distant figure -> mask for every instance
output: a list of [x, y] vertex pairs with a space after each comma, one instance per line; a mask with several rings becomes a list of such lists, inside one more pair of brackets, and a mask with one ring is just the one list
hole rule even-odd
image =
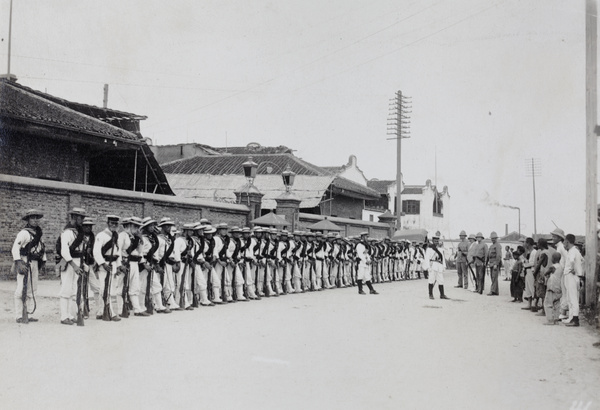
[[535, 265], [537, 250], [534, 249], [534, 241], [532, 237], [528, 237], [525, 242], [525, 249], [526, 253], [525, 256], [526, 260], [523, 266], [525, 273], [525, 284], [524, 297], [528, 302], [528, 306], [521, 309], [528, 310], [532, 310], [532, 303], [534, 296], [534, 286], [535, 282], [533, 273], [533, 269]]
[[474, 252], [474, 260], [476, 271], [476, 288], [478, 293], [481, 295], [484, 289], [485, 279], [485, 271], [486, 265], [485, 265], [487, 253], [487, 245], [483, 242], [484, 238], [481, 232], [478, 232], [476, 235], [477, 244], [475, 245]]
[[512, 302], [523, 302], [524, 278], [523, 264], [525, 260], [524, 256], [525, 250], [523, 246], [518, 246], [516, 251], [513, 252], [514, 261], [511, 272], [511, 293], [513, 294], [513, 298]]
[[582, 266], [583, 258], [579, 250], [575, 245], [575, 237], [572, 233], [566, 235], [565, 247], [568, 252], [564, 273], [564, 281], [567, 293], [568, 306], [569, 310], [569, 317], [562, 322], [568, 325], [566, 326], [579, 326], [579, 289], [582, 284], [583, 270]]
[[459, 236], [461, 240], [458, 245], [456, 255], [456, 264], [458, 279], [458, 285], [454, 287], [460, 288], [464, 287], [464, 289], [468, 289], [468, 277], [467, 256], [470, 244], [467, 239], [467, 235], [464, 230], [460, 232]]
[[495, 296], [499, 295], [498, 278], [500, 270], [502, 263], [502, 250], [501, 245], [497, 242], [498, 236], [496, 232], [491, 232], [490, 237], [492, 244], [489, 248], [487, 253], [486, 260], [486, 265], [489, 265], [490, 269], [490, 276], [491, 284], [490, 291], [487, 296]]
[[505, 281], [509, 281], [511, 280], [511, 276], [512, 264], [514, 263], [513, 252], [512, 248], [511, 248], [507, 245], [505, 248], [505, 254], [503, 263], [504, 265], [504, 274], [505, 278], [504, 279]]
[[561, 264], [561, 255], [559, 252], [555, 252], [552, 256], [552, 266], [550, 266], [546, 272], [547, 278], [546, 289], [546, 293], [544, 301], [544, 309], [547, 320], [544, 324], [547, 325], [555, 325], [558, 321], [560, 310], [560, 302], [562, 294], [562, 280], [564, 269]]

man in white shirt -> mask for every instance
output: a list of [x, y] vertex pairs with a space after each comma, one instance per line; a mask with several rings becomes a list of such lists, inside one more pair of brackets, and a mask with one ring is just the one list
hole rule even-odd
[[96, 235], [93, 251], [94, 260], [98, 268], [96, 272], [98, 276], [101, 296], [99, 305], [97, 307], [96, 318], [108, 321], [119, 321], [121, 320], [117, 313], [117, 298], [121, 292], [122, 280], [118, 280], [117, 275], [117, 270], [121, 265], [121, 252], [118, 246], [118, 235], [117, 231], [119, 224], [119, 217], [115, 215], [107, 215], [107, 228]]
[[366, 284], [370, 291], [370, 294], [378, 294], [373, 287], [371, 281], [371, 258], [368, 251], [366, 244], [368, 236], [368, 232], [362, 232], [361, 235], [361, 239], [358, 243], [356, 247], [356, 256], [358, 260], [357, 278], [358, 290], [358, 294], [364, 295], [365, 293], [363, 290], [363, 282]]
[[563, 323], [567, 324], [567, 326], [579, 326], [579, 292], [582, 282], [582, 277], [584, 276], [582, 266], [583, 258], [579, 250], [575, 245], [575, 236], [572, 234], [566, 234], [565, 247], [568, 252], [564, 273], [568, 304], [569, 314], [568, 319], [563, 319]]
[[60, 273], [61, 281], [61, 285], [59, 294], [60, 302], [60, 307], [61, 323], [67, 325], [72, 325], [75, 323], [73, 313], [77, 309], [74, 309], [74, 298], [76, 293], [77, 281], [77, 276], [83, 273], [81, 266], [83, 254], [83, 245], [84, 233], [82, 229], [82, 224], [86, 213], [84, 209], [80, 208], [73, 208], [69, 213], [70, 217], [70, 221], [61, 234], [60, 239], [60, 251], [61, 259], [57, 266]]
[[445, 264], [445, 260], [443, 252], [438, 249], [439, 241], [439, 236], [435, 235], [432, 238], [432, 244], [426, 248], [423, 264], [423, 270], [428, 272], [428, 278], [429, 298], [434, 300], [433, 291], [436, 282], [437, 282], [440, 294], [440, 299], [449, 299], [444, 292], [444, 276], [443, 276]]
[[18, 233], [12, 248], [13, 270], [17, 280], [17, 287], [14, 294], [15, 317], [17, 323], [37, 322], [37, 319], [28, 316], [28, 306], [37, 288], [39, 270], [45, 264], [46, 258], [44, 245], [41, 239], [43, 233], [38, 221], [44, 216], [39, 210], [31, 209], [26, 212], [22, 219], [27, 222], [26, 226]]

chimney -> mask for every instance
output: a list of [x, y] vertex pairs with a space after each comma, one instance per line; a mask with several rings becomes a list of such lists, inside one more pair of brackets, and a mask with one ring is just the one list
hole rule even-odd
[[505, 236], [508, 236], [508, 224], [505, 224]]

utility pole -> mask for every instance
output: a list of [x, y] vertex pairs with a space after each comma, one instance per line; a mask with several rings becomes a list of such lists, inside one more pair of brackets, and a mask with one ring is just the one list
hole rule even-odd
[[531, 159], [526, 159], [525, 163], [526, 167], [526, 172], [527, 176], [531, 176], [533, 183], [533, 194], [534, 216], [534, 234], [537, 234], [537, 225], [536, 220], [537, 222], [536, 209], [536, 196], [535, 181], [535, 177], [541, 175], [540, 167], [540, 163], [538, 158], [529, 158]]
[[596, 283], [597, 231], [597, 220], [598, 216], [597, 201], [597, 73], [597, 0], [586, 0], [586, 122], [586, 208], [585, 275], [586, 279], [585, 290], [585, 305], [589, 307], [595, 306], [597, 302]]
[[13, 2], [12, 0], [10, 1], [9, 22], [8, 44], [8, 56], [7, 61], [8, 59], [7, 70], [7, 79], [10, 80], [11, 70], [11, 51], [12, 29], [12, 8]]
[[407, 111], [412, 107], [410, 98], [402, 95], [402, 91], [397, 91], [395, 97], [390, 100], [390, 117], [388, 117], [388, 135], [393, 135], [394, 137], [386, 139], [391, 140], [395, 139], [397, 142], [397, 162], [396, 185], [396, 215], [397, 219], [396, 224], [397, 229], [401, 230], [402, 203], [401, 198], [402, 185], [401, 162], [401, 142], [403, 138], [410, 138], [410, 118], [409, 114], [413, 111]]

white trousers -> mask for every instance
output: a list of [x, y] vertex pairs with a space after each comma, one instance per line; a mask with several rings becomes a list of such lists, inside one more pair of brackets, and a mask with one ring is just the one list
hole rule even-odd
[[[68, 319], [74, 319], [73, 313], [74, 309], [74, 296], [76, 295], [77, 283], [77, 275], [71, 266], [68, 263], [63, 271], [62, 269], [60, 273], [61, 278], [61, 282], [59, 294], [60, 302], [60, 309], [61, 321]], [[77, 262], [74, 263], [78, 265]]]
[[565, 284], [567, 296], [568, 305], [569, 313], [569, 319], [575, 316], [579, 316], [579, 287], [580, 281], [579, 277], [573, 274], [564, 274], [565, 280]]

